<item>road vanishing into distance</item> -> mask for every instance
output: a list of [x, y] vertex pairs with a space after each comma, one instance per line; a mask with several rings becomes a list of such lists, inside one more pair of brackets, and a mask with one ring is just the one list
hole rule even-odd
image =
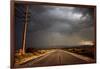
[[63, 65], [68, 65], [72, 64], [70, 65], [75, 64], [80, 64], [89, 63], [93, 62], [91, 59], [77, 55], [74, 54], [66, 51], [57, 49], [57, 50], [50, 51], [50, 52], [45, 54], [45, 55], [42, 56], [29, 61], [25, 63], [20, 65], [22, 67], [32, 67], [45, 66], [50, 66]]

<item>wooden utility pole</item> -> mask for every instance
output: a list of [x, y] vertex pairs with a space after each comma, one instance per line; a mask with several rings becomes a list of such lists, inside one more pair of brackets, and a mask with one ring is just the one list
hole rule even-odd
[[28, 5], [26, 5], [25, 16], [25, 22], [24, 29], [23, 40], [22, 53], [23, 54], [25, 54], [26, 42], [26, 35], [27, 31], [28, 19]]

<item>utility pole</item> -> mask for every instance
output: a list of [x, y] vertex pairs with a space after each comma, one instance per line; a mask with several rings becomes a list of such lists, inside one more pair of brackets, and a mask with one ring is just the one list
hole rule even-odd
[[23, 54], [25, 54], [26, 42], [26, 36], [28, 23], [28, 5], [26, 5], [25, 14], [25, 22], [24, 29], [23, 40], [22, 53]]

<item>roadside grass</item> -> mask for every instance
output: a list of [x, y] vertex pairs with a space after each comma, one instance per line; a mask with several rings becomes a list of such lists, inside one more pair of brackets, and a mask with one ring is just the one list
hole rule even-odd
[[75, 48], [64, 49], [65, 51], [69, 51], [70, 52], [79, 54], [85, 56], [89, 57], [93, 59], [97, 58], [96, 57], [96, 52], [94, 47], [89, 47], [83, 48], [79, 47], [81, 48], [77, 48], [73, 47]]
[[15, 64], [20, 64], [20, 63], [30, 59], [31, 58], [35, 58], [39, 56], [48, 52], [50, 50], [38, 50], [34, 52], [29, 53], [31, 52], [29, 52], [21, 55], [17, 52], [16, 51], [15, 58]]

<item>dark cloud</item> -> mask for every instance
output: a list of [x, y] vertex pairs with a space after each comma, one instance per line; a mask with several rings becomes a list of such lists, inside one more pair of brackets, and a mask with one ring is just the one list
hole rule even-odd
[[[55, 46], [59, 46], [63, 45], [65, 46], [78, 45], [78, 43], [82, 40], [87, 40], [94, 41], [94, 36], [95, 32], [94, 34], [93, 18], [94, 9], [92, 8], [76, 7], [70, 7], [64, 6], [66, 7], [56, 6], [52, 6], [36, 5], [29, 5], [29, 11], [30, 15], [27, 32], [27, 37], [26, 44], [28, 48], [30, 46], [40, 48], [42, 47], [40, 46], [45, 47], [51, 47], [55, 45]], [[15, 19], [18, 21], [15, 23], [22, 23], [19, 20], [21, 19]], [[16, 14], [20, 15], [19, 13]], [[20, 9], [21, 8], [17, 7], [18, 8]]]

